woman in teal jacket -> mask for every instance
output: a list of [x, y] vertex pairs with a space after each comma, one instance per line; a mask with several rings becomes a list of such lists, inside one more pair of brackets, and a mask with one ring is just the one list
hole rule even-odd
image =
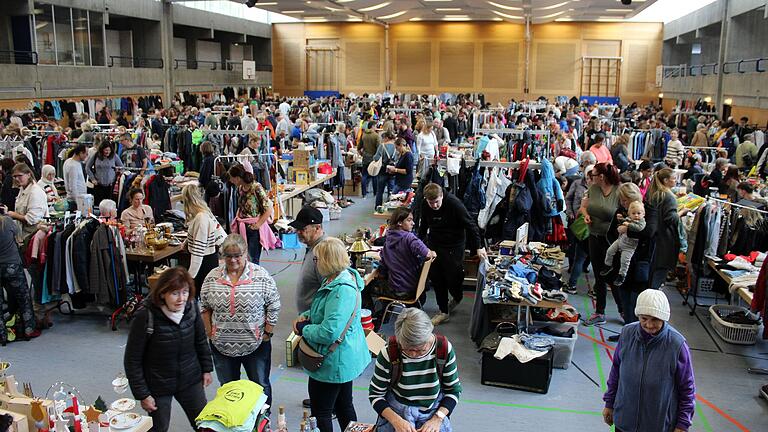
[[[312, 416], [317, 417], [320, 432], [333, 432], [332, 415], [336, 415], [342, 431], [349, 422], [357, 420], [352, 399], [352, 388], [353, 380], [361, 375], [371, 360], [360, 319], [361, 292], [365, 284], [357, 271], [351, 268], [346, 248], [338, 238], [329, 237], [318, 243], [313, 249], [319, 274], [324, 278], [323, 284], [315, 295], [310, 310], [301, 314], [294, 323], [294, 331], [303, 337], [310, 346], [326, 358], [318, 371], [308, 372], [309, 378], [308, 388], [311, 404]], [[355, 316], [342, 342], [333, 353], [328, 354], [329, 347], [340, 338], [352, 313]]]

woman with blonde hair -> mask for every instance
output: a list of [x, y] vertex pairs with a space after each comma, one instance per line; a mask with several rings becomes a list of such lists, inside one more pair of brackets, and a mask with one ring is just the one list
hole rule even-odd
[[340, 427], [343, 431], [348, 423], [357, 419], [353, 401], [353, 381], [361, 375], [371, 360], [360, 320], [361, 294], [365, 283], [356, 270], [350, 267], [349, 257], [345, 245], [337, 238], [329, 237], [319, 242], [313, 249], [319, 274], [325, 279], [312, 300], [311, 309], [302, 312], [294, 322], [294, 332], [302, 336], [305, 342], [325, 358], [320, 367], [313, 371], [305, 370], [309, 376], [308, 388], [312, 415], [317, 418], [319, 430], [325, 432], [333, 432], [332, 415], [336, 415]]
[[655, 237], [657, 245], [664, 245], [657, 248], [651, 268], [651, 281], [650, 288], [658, 289], [665, 280], [667, 272], [676, 265], [679, 248], [679, 236], [678, 227], [680, 215], [677, 208], [677, 201], [671, 189], [677, 183], [674, 171], [669, 168], [663, 168], [654, 174], [646, 196], [646, 208], [651, 207], [655, 209], [658, 215], [658, 229]]
[[194, 279], [197, 292], [201, 291], [204, 280], [210, 271], [217, 267], [219, 263], [219, 255], [217, 249], [223, 242], [226, 237], [226, 232], [214, 216], [205, 202], [197, 185], [187, 185], [182, 190], [182, 198], [188, 229], [187, 248], [191, 257], [189, 268], [189, 273]]

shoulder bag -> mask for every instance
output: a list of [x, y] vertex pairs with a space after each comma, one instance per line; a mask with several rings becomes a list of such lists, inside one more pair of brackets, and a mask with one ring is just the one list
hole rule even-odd
[[326, 355], [320, 354], [307, 343], [305, 337], [301, 339], [298, 346], [298, 359], [303, 368], [310, 372], [314, 372], [320, 369], [322, 366], [326, 357], [333, 353], [343, 341], [355, 317], [360, 306], [361, 299], [359, 295], [358, 295], [355, 307], [344, 329], [337, 340], [330, 346]]

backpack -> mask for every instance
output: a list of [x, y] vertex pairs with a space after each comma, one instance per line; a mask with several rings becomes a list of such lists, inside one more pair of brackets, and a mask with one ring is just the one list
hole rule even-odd
[[[402, 373], [401, 351], [399, 345], [395, 336], [390, 336], [388, 340], [387, 351], [391, 363], [390, 388], [398, 383]], [[435, 333], [436, 341], [436, 359], [437, 363], [436, 368], [440, 381], [442, 382], [443, 372], [444, 367], [448, 359], [448, 343], [446, 337]]]

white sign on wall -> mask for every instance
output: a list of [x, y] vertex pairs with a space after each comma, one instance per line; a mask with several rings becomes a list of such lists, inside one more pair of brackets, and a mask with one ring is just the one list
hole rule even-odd
[[243, 60], [243, 80], [256, 80], [256, 65], [255, 61], [251, 60]]
[[656, 68], [656, 77], [655, 79], [657, 88], [661, 88], [663, 86], [664, 70], [664, 66], [659, 64]]

